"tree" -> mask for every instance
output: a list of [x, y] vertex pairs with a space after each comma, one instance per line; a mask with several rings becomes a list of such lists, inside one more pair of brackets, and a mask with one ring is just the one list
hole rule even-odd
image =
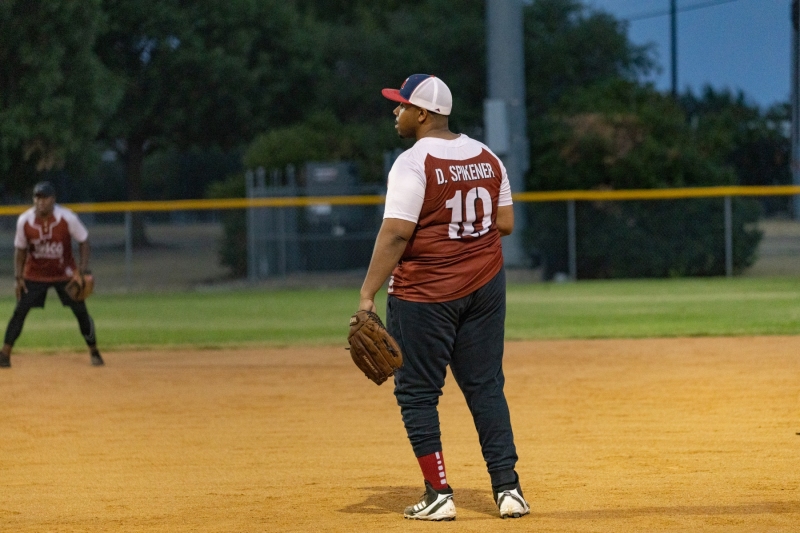
[[94, 53], [93, 44], [104, 23], [100, 0], [9, 0], [0, 3], [0, 170], [5, 176], [2, 186], [6, 193], [19, 194], [40, 177], [40, 173], [61, 167], [67, 155], [77, 152], [92, 142], [101, 127], [102, 121], [116, 103], [119, 93], [118, 86]]
[[[738, 183], [744, 185], [786, 185], [792, 182], [789, 164], [791, 151], [787, 125], [791, 122], [789, 104], [780, 104], [764, 110], [749, 102], [742, 92], [735, 94], [728, 90], [719, 91], [706, 86], [699, 95], [688, 92], [680, 97], [681, 106], [685, 109], [689, 123], [704, 138], [713, 143], [712, 149], [724, 155], [725, 161], [735, 169]], [[788, 211], [791, 197], [764, 197], [760, 201], [766, 214]]]
[[[638, 80], [657, 67], [651, 47], [632, 45], [627, 36], [627, 25], [608, 14], [588, 8], [579, 0], [536, 0], [525, 11], [527, 101], [532, 166], [526, 181], [529, 190], [656, 188], [732, 184], [737, 182], [736, 170], [727, 156], [732, 145], [719, 128], [692, 129], [689, 118], [679, 104]], [[585, 278], [723, 274], [722, 200], [696, 200], [684, 202], [578, 202], [578, 275]], [[530, 206], [532, 224], [527, 236], [532, 252], [543, 260], [547, 276], [567, 269], [565, 205], [537, 204]], [[734, 211], [734, 268], [740, 270], [752, 263], [760, 235], [746, 226], [758, 217], [758, 206], [751, 201], [736, 200]]]
[[[652, 47], [633, 45], [627, 37], [627, 25], [608, 14], [588, 8], [579, 0], [536, 0], [524, 9], [525, 27], [527, 105], [533, 167], [527, 181], [530, 189], [605, 187], [624, 188], [689, 186], [713, 183], [736, 183], [736, 174], [709, 134], [692, 130], [681, 107], [638, 80], [656, 68]], [[296, 4], [313, 31], [305, 34], [308, 57], [288, 57], [288, 61], [304, 61], [315, 74], [315, 84], [296, 89], [307, 97], [307, 105], [261, 132], [246, 154], [247, 166], [279, 167], [318, 158], [349, 159], [378, 174], [376, 156], [381, 150], [408, 145], [383, 135], [391, 130], [391, 106], [380, 96], [380, 88], [398, 85], [407, 74], [426, 71], [444, 78], [454, 91], [453, 129], [481, 138], [483, 100], [486, 95], [485, 37], [484, 3], [465, 0], [384, 1], [298, 0]], [[656, 222], [674, 219], [674, 208], [667, 203], [660, 215], [651, 206], [617, 205], [583, 212], [590, 225], [599, 216], [597, 242], [628, 243], [628, 249], [647, 255], [638, 245], [652, 233], [674, 231], [670, 247], [681, 233], [691, 232], [690, 218], [670, 229]], [[719, 272], [720, 255], [702, 256], [703, 243], [716, 248], [710, 228], [689, 240], [697, 251], [679, 250], [666, 253], [671, 263], [658, 266], [655, 255], [636, 270], [624, 270], [618, 258], [609, 263], [589, 249], [580, 251], [586, 276], [665, 275]], [[757, 234], [743, 231], [743, 223], [755, 217], [752, 204], [737, 204], [735, 266], [741, 269], [752, 260]], [[546, 234], [531, 235], [533, 246], [546, 257], [549, 267], [563, 269], [565, 262], [565, 238]], [[721, 202], [692, 204], [696, 217], [721, 217]], [[615, 234], [633, 221], [639, 229], [631, 239]]]
[[244, 163], [247, 168], [284, 169], [288, 164], [298, 168], [307, 161], [351, 161], [355, 163], [362, 178], [365, 182], [383, 181], [383, 152], [387, 147], [391, 147], [397, 135], [387, 127], [378, 129], [366, 124], [345, 124], [340, 121], [330, 112], [321, 112], [311, 116], [301, 123], [271, 130], [256, 137], [245, 152]]
[[451, 118], [454, 127], [462, 131], [471, 131], [481, 124], [482, 104], [485, 92], [484, 3], [467, 0], [427, 0], [375, 2], [364, 0], [349, 2], [334, 0], [308, 0], [298, 2], [304, 11], [314, 18], [314, 32], [307, 37], [312, 40], [317, 74], [314, 85], [303, 88], [313, 96], [311, 106], [305, 116], [296, 117], [296, 123], [318, 112], [331, 112], [344, 124], [366, 124], [379, 128], [389, 125], [390, 131], [392, 104], [382, 97], [380, 92], [383, 87], [398, 87], [409, 74], [424, 72], [434, 74], [445, 80], [454, 90], [456, 111]]
[[652, 71], [656, 66], [652, 45], [636, 46], [627, 38], [627, 23], [616, 19], [610, 14], [591, 9], [578, 0], [537, 0], [525, 9], [524, 16], [527, 112], [532, 122], [558, 104], [564, 95], [578, 88], [613, 79], [635, 81]]
[[[529, 176], [529, 187], [534, 190], [658, 188], [727, 185], [736, 184], [736, 173], [716, 146], [717, 140], [709, 133], [692, 128], [679, 104], [672, 98], [631, 82], [616, 80], [576, 90], [564, 96], [559, 106], [538, 122], [532, 171]], [[725, 273], [723, 218], [723, 205], [721, 199], [695, 199], [686, 201], [614, 202], [580, 203], [576, 214], [580, 229], [578, 243], [578, 275], [583, 278], [717, 275]], [[548, 275], [566, 270], [566, 235], [563, 206], [559, 207], [537, 205], [530, 241], [543, 257]], [[758, 204], [751, 200], [737, 199], [734, 206], [734, 269], [740, 271], [753, 263], [761, 234], [749, 226], [759, 215]]]
[[[142, 168], [146, 155], [170, 147], [185, 149], [194, 146], [230, 149], [249, 141], [256, 132], [290, 117], [304, 105], [304, 93], [294, 90], [305, 82], [309, 84], [312, 73], [307, 64], [297, 59], [304, 54], [303, 24], [289, 3], [273, 0], [198, 0], [189, 4], [176, 0], [103, 0], [103, 7], [109, 18], [108, 28], [98, 40], [96, 50], [106, 66], [124, 83], [125, 91], [120, 104], [101, 133], [101, 139], [117, 150], [125, 163], [128, 200], [142, 199]], [[138, 245], [146, 243], [143, 221], [139, 218], [134, 221], [134, 242]]]

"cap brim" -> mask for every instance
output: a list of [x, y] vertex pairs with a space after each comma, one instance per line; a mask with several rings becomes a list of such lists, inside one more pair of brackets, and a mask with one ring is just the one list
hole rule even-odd
[[407, 99], [400, 95], [399, 89], [384, 88], [381, 92], [384, 97], [390, 100], [402, 103], [410, 104], [411, 102]]

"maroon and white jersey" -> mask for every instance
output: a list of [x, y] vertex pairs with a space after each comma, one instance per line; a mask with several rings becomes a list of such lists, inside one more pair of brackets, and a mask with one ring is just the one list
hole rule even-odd
[[503, 262], [500, 235], [495, 225], [498, 207], [512, 205], [510, 186], [506, 170], [499, 158], [483, 144], [462, 134], [457, 139], [449, 140], [427, 137], [421, 139], [411, 148], [399, 156], [389, 174], [384, 218], [394, 218], [415, 222], [417, 226], [390, 278], [389, 293], [403, 300], [419, 302], [444, 302], [460, 298], [473, 292], [492, 279], [501, 269]]
[[70, 279], [77, 268], [72, 251], [72, 239], [79, 243], [85, 242], [88, 237], [88, 232], [75, 213], [68, 209], [56, 204], [52, 213], [46, 220], [37, 219], [34, 207], [19, 215], [14, 243], [16, 248], [24, 249], [28, 252], [23, 275], [25, 279], [43, 282], [64, 281]]

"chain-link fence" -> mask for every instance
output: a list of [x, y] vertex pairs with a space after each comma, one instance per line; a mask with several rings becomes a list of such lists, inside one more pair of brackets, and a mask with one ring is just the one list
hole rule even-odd
[[[97, 278], [97, 292], [181, 290], [271, 284], [281, 286], [360, 285], [381, 220], [382, 206], [381, 196], [240, 200], [182, 203], [99, 205], [73, 206], [89, 229], [92, 254], [90, 265]], [[618, 277], [725, 275], [732, 266], [734, 276], [800, 276], [800, 223], [779, 212], [763, 218], [762, 201], [775, 202], [786, 195], [631, 200], [571, 200], [527, 201], [528, 218], [523, 240], [530, 255], [530, 267], [513, 272], [510, 278], [529, 281]], [[0, 283], [11, 293], [13, 286], [13, 240], [16, 216], [24, 207], [8, 208], [0, 216]], [[145, 231], [137, 235], [139, 219]]]
[[[145, 224], [146, 243], [132, 243], [130, 223], [126, 225], [126, 213], [79, 213], [80, 218], [88, 228], [91, 247], [90, 266], [97, 281], [96, 291], [148, 291], [189, 289], [200, 286], [218, 284], [229, 279], [231, 270], [220, 262], [220, 248], [224, 241], [223, 227], [216, 212], [179, 211], [174, 213], [142, 213]], [[13, 261], [14, 217], [3, 216], [0, 234], [0, 279], [9, 289], [13, 287]], [[77, 246], [74, 251], [77, 259]]]

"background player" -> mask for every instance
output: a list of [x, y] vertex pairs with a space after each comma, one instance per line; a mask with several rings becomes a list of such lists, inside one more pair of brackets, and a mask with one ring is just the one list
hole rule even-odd
[[514, 469], [517, 461], [508, 407], [503, 391], [504, 379], [502, 368], [505, 310], [505, 277], [500, 237], [513, 232], [513, 209], [508, 178], [502, 162], [484, 144], [449, 130], [448, 119], [453, 101], [449, 88], [438, 77], [417, 73], [407, 78], [400, 89], [383, 89], [384, 97], [400, 103], [394, 110], [398, 135], [418, 141], [413, 147], [400, 155], [389, 173], [384, 217], [362, 289], [359, 309], [375, 312], [374, 296], [389, 276], [386, 329], [398, 340], [404, 356], [403, 366], [395, 373], [395, 392], [407, 433], [425, 479], [426, 492], [418, 503], [405, 509], [405, 518], [428, 520], [454, 520], [456, 513], [452, 490], [447, 482], [437, 407], [448, 365], [472, 413], [501, 517], [518, 517], [530, 513]]
[[[95, 327], [84, 302], [73, 301], [63, 289], [77, 269], [82, 275], [88, 273], [89, 247], [87, 230], [73, 211], [56, 204], [55, 190], [50, 182], [44, 181], [35, 185], [33, 195], [34, 206], [19, 216], [14, 243], [15, 247], [14, 258], [17, 303], [6, 330], [4, 344], [0, 353], [0, 367], [9, 367], [11, 350], [20, 333], [29, 310], [34, 307], [44, 308], [48, 288], [54, 287], [63, 305], [71, 308], [78, 321], [79, 327], [89, 349], [91, 364], [97, 366], [105, 364], [96, 346]], [[79, 267], [75, 262], [72, 251], [72, 238], [79, 244]]]

